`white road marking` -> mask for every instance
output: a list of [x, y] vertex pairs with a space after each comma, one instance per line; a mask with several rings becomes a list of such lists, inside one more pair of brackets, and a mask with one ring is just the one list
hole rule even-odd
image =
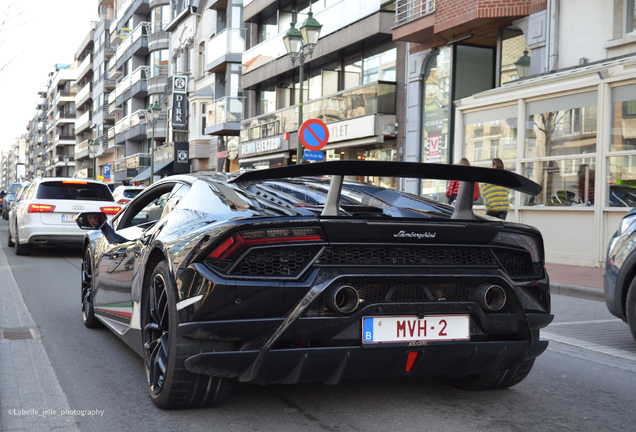
[[584, 341], [577, 339], [559, 335], [544, 331], [541, 331], [541, 338], [544, 339], [593, 351], [628, 360], [636, 361], [636, 353], [614, 348], [608, 347], [591, 342]]
[[579, 321], [572, 322], [556, 323], [551, 323], [550, 325], [551, 327], [563, 325], [572, 325], [587, 324], [604, 323], [608, 323], [615, 322], [624, 323], [623, 321], [618, 318], [614, 318], [612, 319], [599, 320]]

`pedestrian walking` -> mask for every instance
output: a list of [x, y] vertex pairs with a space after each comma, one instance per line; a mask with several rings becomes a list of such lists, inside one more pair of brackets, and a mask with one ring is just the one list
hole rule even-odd
[[[460, 181], [455, 180], [451, 180], [447, 186], [446, 195], [448, 199], [448, 204], [455, 204], [458, 193]], [[475, 182], [474, 186], [473, 201], [479, 200], [480, 194], [479, 184]], [[458, 165], [470, 166], [470, 163], [467, 158], [463, 157], [459, 162]]]
[[[490, 184], [483, 184], [481, 187], [481, 192], [484, 198], [487, 211], [486, 215], [495, 217], [500, 219], [505, 220], [509, 209], [509, 190], [503, 187]], [[497, 158], [493, 158], [491, 168], [496, 169], [504, 169], [504, 165], [501, 159]]]

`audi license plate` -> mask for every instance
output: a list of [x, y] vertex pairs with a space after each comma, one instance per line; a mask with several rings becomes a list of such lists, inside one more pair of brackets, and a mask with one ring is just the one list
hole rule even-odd
[[363, 317], [363, 332], [362, 339], [364, 344], [375, 343], [400, 342], [429, 341], [460, 340], [470, 339], [469, 328], [469, 315], [428, 315], [421, 318], [414, 316], [397, 316]]
[[74, 223], [75, 214], [61, 214], [62, 222], [67, 223]]

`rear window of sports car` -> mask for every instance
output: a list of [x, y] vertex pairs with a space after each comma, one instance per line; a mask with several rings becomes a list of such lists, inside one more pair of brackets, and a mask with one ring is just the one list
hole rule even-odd
[[124, 190], [122, 195], [123, 197], [131, 199], [135, 197], [140, 193], [142, 189], [134, 189], [130, 190]]
[[61, 181], [59, 182], [44, 182], [39, 185], [37, 193], [37, 199], [60, 200], [82, 200], [105, 201], [113, 201], [112, 194], [107, 186], [93, 183], [65, 183]]

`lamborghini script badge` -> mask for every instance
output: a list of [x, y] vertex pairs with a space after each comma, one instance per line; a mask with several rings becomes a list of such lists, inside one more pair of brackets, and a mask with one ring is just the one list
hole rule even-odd
[[417, 233], [413, 232], [409, 233], [403, 230], [400, 231], [400, 232], [394, 235], [394, 237], [404, 237], [421, 239], [424, 238], [434, 238], [436, 237], [436, 233], [427, 232], [425, 233]]

